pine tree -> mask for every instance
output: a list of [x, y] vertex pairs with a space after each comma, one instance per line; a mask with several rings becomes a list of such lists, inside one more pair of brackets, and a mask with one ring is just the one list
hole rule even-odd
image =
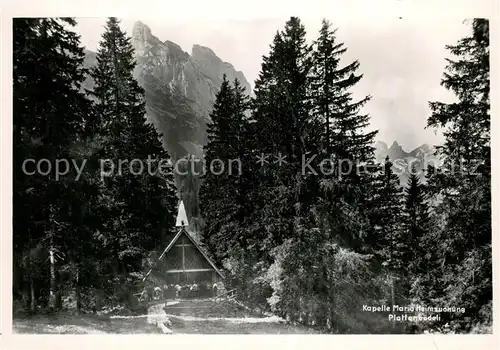
[[[208, 172], [202, 178], [202, 185], [200, 191], [200, 199], [202, 215], [205, 219], [205, 226], [203, 232], [203, 241], [208, 247], [209, 251], [217, 257], [221, 256], [227, 250], [225, 246], [217, 246], [224, 241], [219, 241], [219, 237], [224, 234], [220, 231], [229, 222], [224, 219], [226, 210], [232, 195], [232, 189], [229, 185], [227, 170], [221, 168], [222, 164], [218, 163], [219, 158], [225, 165], [231, 157], [231, 152], [230, 145], [225, 143], [234, 136], [230, 127], [231, 120], [233, 116], [233, 102], [234, 98], [232, 89], [229, 82], [224, 74], [220, 88], [215, 98], [214, 107], [210, 115], [211, 122], [207, 127], [207, 134], [208, 142], [205, 148], [204, 162], [205, 170], [208, 166]], [[212, 163], [218, 166], [215, 172], [210, 171], [210, 166]]]
[[234, 155], [232, 147], [234, 143], [233, 138], [238, 136], [234, 134], [235, 128], [231, 123], [234, 122], [234, 93], [229, 81], [227, 80], [226, 75], [223, 75], [223, 79], [219, 91], [216, 96], [212, 113], [210, 114], [211, 122], [207, 127], [207, 132], [208, 144], [206, 148], [206, 158], [208, 162], [220, 156], [224, 157], [224, 161]]
[[101, 193], [102, 211], [105, 215], [100, 240], [105, 243], [103, 253], [112, 259], [110, 263], [112, 273], [122, 281], [126, 273], [141, 271], [141, 259], [151, 250], [165, 244], [169, 229], [174, 221], [176, 201], [171, 167], [166, 166], [170, 157], [162, 147], [160, 136], [154, 127], [145, 118], [145, 110], [144, 91], [133, 77], [135, 62], [130, 38], [120, 29], [118, 19], [111, 17], [107, 22], [97, 54], [97, 65], [91, 73], [96, 85], [92, 93], [96, 101], [95, 132], [100, 139], [101, 149], [99, 157], [111, 160], [116, 168], [111, 176], [104, 178]]
[[341, 207], [352, 213], [357, 213], [352, 215], [348, 226], [355, 226], [353, 231], [345, 229], [340, 231], [339, 241], [353, 248], [359, 248], [363, 234], [368, 228], [365, 211], [367, 196], [373, 180], [371, 175], [361, 167], [373, 160], [373, 144], [377, 131], [365, 132], [369, 122], [369, 116], [359, 114], [360, 109], [372, 98], [367, 96], [358, 101], [354, 101], [350, 89], [362, 79], [362, 75], [356, 75], [360, 65], [357, 60], [344, 66], [340, 65], [341, 56], [348, 50], [343, 43], [338, 42], [335, 30], [330, 30], [331, 24], [323, 19], [319, 36], [314, 45], [311, 79], [312, 110], [314, 117], [314, 122], [320, 131], [318, 143], [322, 151], [331, 157], [338, 169], [334, 176], [323, 176], [322, 183], [323, 196], [326, 201], [326, 216], [336, 222], [333, 226], [343, 225], [338, 220], [337, 213]]
[[[305, 29], [298, 18], [293, 17], [286, 23], [284, 31], [276, 33], [269, 56], [263, 58], [262, 68], [255, 86], [254, 117], [259, 128], [267, 133], [259, 141], [266, 142], [261, 146], [262, 151], [275, 154], [281, 152], [285, 155], [299, 159], [305, 148], [310, 131], [307, 126], [308, 118], [307, 100], [308, 86], [308, 76], [310, 68], [310, 48], [305, 41]], [[295, 161], [295, 159], [289, 159], [289, 162]]]
[[403, 215], [404, 233], [404, 241], [408, 252], [406, 260], [416, 264], [416, 273], [425, 273], [425, 269], [424, 269], [416, 263], [422, 256], [424, 252], [420, 249], [421, 247], [419, 243], [424, 235], [428, 232], [430, 223], [429, 214], [429, 209], [426, 198], [424, 185], [420, 181], [418, 174], [413, 168], [408, 180], [408, 184], [404, 191], [405, 199]]
[[374, 184], [373, 197], [371, 200], [373, 206], [370, 215], [372, 230], [367, 240], [371, 251], [380, 257], [382, 262], [392, 270], [400, 271], [405, 262], [401, 260], [401, 256], [398, 256], [401, 242], [401, 232], [402, 196], [402, 191], [399, 185], [399, 179], [392, 169], [392, 163], [387, 155], [383, 166], [383, 170], [378, 173]]
[[[310, 66], [310, 47], [305, 40], [305, 29], [298, 18], [292, 17], [286, 24], [284, 30], [277, 33], [272, 44], [270, 54], [264, 60], [255, 88], [255, 97], [252, 102], [252, 115], [242, 130], [234, 133], [242, 135], [244, 147], [241, 154], [243, 161], [243, 175], [237, 179], [234, 196], [246, 199], [238, 206], [233, 206], [239, 213], [236, 226], [227, 232], [235, 239], [224, 263], [233, 277], [242, 287], [242, 293], [252, 302], [266, 304], [266, 299], [270, 294], [270, 287], [264, 282], [266, 271], [272, 259], [271, 250], [284, 242], [285, 239], [301, 232], [300, 227], [306, 219], [314, 197], [306, 191], [306, 182], [301, 176], [301, 158], [312, 146], [312, 136], [315, 131], [309, 117], [308, 77]], [[276, 159], [281, 156], [282, 164], [277, 164]], [[238, 96], [238, 87], [234, 94]]]
[[75, 149], [82, 139], [84, 128], [84, 119], [92, 107], [81, 90], [85, 72], [83, 67], [84, 51], [80, 45], [79, 36], [70, 29], [77, 23], [72, 18], [24, 18], [13, 20], [14, 140], [14, 269], [24, 266], [31, 291], [31, 309], [35, 312], [36, 304], [34, 299], [40, 290], [49, 290], [48, 305], [52, 308], [61, 306], [59, 288], [61, 283], [58, 272], [72, 259], [80, 258], [84, 247], [78, 244], [87, 234], [84, 227], [79, 226], [86, 203], [73, 201], [75, 197], [86, 198], [87, 185], [84, 179], [77, 180], [76, 172], [72, 170], [58, 179], [53, 172], [45, 176], [35, 173], [29, 176], [22, 170], [24, 162], [30, 158], [35, 160], [46, 159], [53, 165], [59, 159], [73, 159]]
[[340, 59], [347, 49], [336, 37], [336, 30], [330, 30], [331, 24], [323, 19], [319, 37], [315, 42], [312, 69], [311, 74], [314, 111], [321, 126], [319, 135], [323, 135], [321, 143], [328, 154], [335, 153], [340, 159], [349, 159], [364, 162], [373, 159], [373, 144], [377, 131], [366, 133], [365, 129], [369, 124], [369, 116], [359, 114], [360, 109], [370, 100], [372, 96], [367, 96], [358, 101], [354, 101], [350, 89], [362, 79], [363, 75], [355, 75], [360, 65], [358, 61], [354, 61], [344, 66], [340, 66]]
[[417, 171], [413, 168], [410, 174], [407, 185], [404, 192], [405, 197], [402, 223], [403, 227], [402, 242], [404, 245], [404, 260], [408, 263], [405, 269], [405, 273], [407, 277], [405, 285], [405, 292], [411, 300], [417, 303], [428, 304], [432, 302], [434, 296], [432, 290], [437, 285], [436, 283], [440, 278], [438, 271], [439, 261], [436, 252], [436, 237], [431, 236], [433, 222], [430, 214], [430, 210], [428, 202], [428, 188], [421, 181]]
[[[491, 317], [492, 286], [491, 281], [491, 169], [490, 128], [489, 35], [489, 22], [485, 19], [473, 19], [472, 24], [472, 34], [447, 48], [456, 59], [447, 59], [447, 66], [441, 84], [456, 95], [457, 101], [451, 103], [437, 102], [429, 102], [432, 113], [428, 120], [428, 127], [444, 128], [445, 144], [438, 149], [445, 160], [444, 171], [438, 170], [428, 176], [434, 197], [440, 201], [435, 210], [440, 219], [440, 225], [429, 234], [441, 242], [438, 249], [439, 258], [444, 268], [440, 274], [441, 278], [438, 286], [443, 292], [435, 294], [446, 300], [452, 300], [466, 308], [466, 312], [457, 323], [461, 329], [467, 330], [476, 322], [488, 322]], [[465, 316], [470, 316], [473, 323], [463, 321]]]
[[[259, 201], [267, 207], [261, 211], [267, 214], [259, 220], [266, 226], [272, 228], [267, 232], [268, 238], [263, 242], [269, 242], [270, 246], [282, 243], [285, 238], [293, 236], [299, 222], [305, 219], [315, 195], [311, 192], [316, 179], [310, 175], [303, 177], [301, 165], [302, 157], [310, 153], [314, 154], [317, 147], [314, 143], [314, 135], [316, 131], [310, 117], [309, 74], [311, 67], [311, 47], [306, 43], [304, 27], [298, 18], [292, 17], [286, 24], [284, 30], [277, 33], [272, 44], [270, 54], [263, 58], [262, 68], [255, 86], [254, 110], [256, 155], [267, 155], [267, 161], [260, 171], [261, 186], [259, 192], [263, 198]], [[276, 162], [278, 156], [286, 162]]]
[[205, 149], [205, 161], [206, 173], [201, 180], [203, 181], [200, 193], [200, 200], [202, 207], [202, 212], [206, 222], [203, 237], [210, 250], [219, 261], [226, 257], [229, 248], [238, 242], [238, 233], [246, 216], [248, 204], [246, 196], [247, 185], [245, 181], [247, 172], [243, 173], [243, 169], [247, 151], [246, 147], [248, 119], [245, 113], [249, 107], [248, 99], [243, 88], [237, 79], [235, 80], [232, 87], [224, 74], [220, 89], [216, 96], [213, 110], [210, 116], [211, 122], [208, 126], [208, 143]]
[[402, 230], [399, 236], [399, 240], [398, 256], [404, 264], [401, 271], [407, 278], [400, 285], [405, 296], [417, 300], [416, 296], [429, 285], [429, 270], [436, 260], [432, 256], [433, 248], [426, 239], [430, 229], [430, 224], [429, 209], [426, 196], [426, 190], [420, 179], [415, 167], [413, 167], [409, 176], [407, 186], [404, 191], [404, 203], [401, 221]]

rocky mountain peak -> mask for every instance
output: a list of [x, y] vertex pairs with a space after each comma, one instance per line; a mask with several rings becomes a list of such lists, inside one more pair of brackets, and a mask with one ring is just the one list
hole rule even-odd
[[134, 24], [132, 32], [132, 45], [136, 51], [136, 55], [144, 55], [145, 53], [159, 42], [159, 39], [153, 36], [151, 30], [148, 26], [141, 22], [137, 20]]
[[384, 162], [386, 156], [388, 155], [393, 164], [398, 164], [399, 168], [404, 167], [402, 168], [408, 171], [399, 172], [400, 182], [401, 186], [406, 186], [409, 175], [409, 170], [413, 164], [419, 172], [422, 181], [425, 181], [424, 170], [427, 164], [432, 163], [439, 164], [439, 160], [434, 153], [434, 148], [428, 144], [424, 144], [416, 148], [410, 152], [405, 151], [397, 141], [394, 141], [388, 149], [386, 142], [378, 141], [375, 145], [375, 157], [378, 162]]
[[[193, 147], [198, 148], [206, 143], [205, 129], [211, 111], [224, 74], [230, 82], [237, 78], [250, 96], [251, 92], [251, 87], [242, 72], [236, 71], [232, 64], [225, 62], [210, 48], [197, 44], [193, 45], [191, 53], [186, 52], [176, 43], [155, 37], [148, 26], [141, 22], [136, 22], [133, 30], [132, 43], [135, 50], [137, 64], [135, 74], [139, 82], [145, 90], [148, 111], [148, 115], [164, 135], [172, 134], [172, 119], [185, 119], [181, 121], [175, 121], [183, 124], [184, 131], [182, 136], [170, 136], [168, 141], [170, 154], [193, 154]], [[184, 102], [166, 102], [160, 96], [166, 94], [165, 89], [174, 90], [184, 98]], [[189, 120], [179, 116], [182, 104], [188, 104], [194, 117]], [[168, 104], [168, 109], [156, 107]], [[175, 134], [179, 134], [179, 130], [175, 130]], [[172, 150], [177, 147], [176, 153]]]
[[391, 146], [390, 149], [391, 150], [402, 150], [402, 148], [397, 141], [394, 141]]
[[216, 55], [213, 51], [213, 50], [207, 47], [201, 45], [195, 44], [194, 44], [192, 48], [192, 51], [191, 56], [194, 58], [205, 58], [214, 59], [217, 61], [222, 62], [222, 60], [218, 57]]
[[143, 32], [144, 33], [148, 33], [148, 35], [151, 35], [151, 31], [149, 27], [147, 25], [140, 21], [136, 21], [134, 24], [133, 31], [134, 35], [137, 31], [137, 33]]
[[[222, 82], [222, 75], [226, 75], [229, 82], [237, 78], [248, 94], [252, 95], [251, 86], [241, 71], [237, 71], [231, 63], [225, 62], [210, 48], [197, 44], [193, 45], [191, 53], [185, 52], [178, 44], [168, 40], [160, 39], [153, 34], [150, 27], [141, 21], [136, 21], [131, 32], [131, 40], [137, 64], [134, 74], [140, 85], [145, 89], [148, 113], [148, 117], [159, 129], [162, 134], [172, 136], [165, 137], [166, 147], [173, 154], [192, 154], [206, 142], [205, 128], [217, 93]], [[95, 52], [87, 51], [85, 61], [86, 67], [93, 67], [96, 63]], [[85, 88], [93, 88], [93, 82], [89, 76], [85, 83]], [[178, 130], [177, 124], [182, 125], [183, 131]], [[185, 106], [189, 107], [188, 113]]]
[[138, 62], [138, 77], [142, 76], [139, 71], [147, 70], [153, 73], [154, 77], [163, 84], [171, 86], [177, 86], [184, 94], [186, 98], [195, 101], [197, 111], [205, 115], [210, 111], [217, 91], [222, 81], [222, 75], [226, 74], [227, 78], [231, 81], [237, 78], [246, 89], [248, 94], [251, 94], [251, 87], [242, 72], [235, 70], [232, 64], [225, 62], [210, 48], [197, 44], [192, 47], [191, 54], [187, 53], [177, 44], [168, 40], [163, 42], [152, 34], [151, 29], [140, 21], [134, 23], [132, 34], [132, 42]]

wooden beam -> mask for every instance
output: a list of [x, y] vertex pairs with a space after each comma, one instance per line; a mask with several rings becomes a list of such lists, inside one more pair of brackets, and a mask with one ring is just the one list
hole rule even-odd
[[185, 273], [194, 272], [204, 272], [213, 271], [213, 269], [178, 269], [174, 269], [172, 270], [168, 270], [164, 272], [167, 273], [176, 273], [187, 272]]
[[182, 269], [184, 270], [186, 269], [185, 264], [185, 250], [184, 245], [180, 246], [182, 247]]

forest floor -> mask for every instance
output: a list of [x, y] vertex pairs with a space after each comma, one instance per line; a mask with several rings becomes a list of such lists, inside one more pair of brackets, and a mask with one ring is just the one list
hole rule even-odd
[[89, 314], [75, 315], [67, 313], [60, 313], [52, 315], [40, 315], [18, 318], [14, 318], [13, 323], [13, 333], [36, 334], [105, 334], [109, 333], [114, 334], [132, 334], [161, 333], [160, 329], [154, 325], [147, 323], [146, 317], [129, 318], [125, 319], [119, 318], [114, 318], [109, 316]]
[[15, 317], [13, 321], [13, 333], [36, 334], [159, 334], [163, 333], [184, 334], [311, 334], [316, 332], [308, 328], [289, 324], [284, 320], [276, 316], [264, 315], [250, 311], [244, 306], [231, 300], [220, 300], [200, 299], [198, 300], [182, 300], [154, 303], [150, 305], [147, 315], [127, 316], [119, 316], [84, 314], [78, 316], [68, 313], [60, 313], [52, 315], [42, 315]]

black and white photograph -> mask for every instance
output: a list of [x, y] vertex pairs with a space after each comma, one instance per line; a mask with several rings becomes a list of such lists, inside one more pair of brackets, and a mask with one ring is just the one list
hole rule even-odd
[[170, 23], [159, 14], [149, 17], [21, 17], [11, 18], [12, 36], [12, 334], [145, 334], [149, 335], [204, 334], [342, 335], [353, 334], [493, 334], [493, 312], [490, 101], [490, 19], [474, 17], [412, 18], [347, 19], [326, 12], [316, 17], [295, 14], [280, 18], [187, 20]]

